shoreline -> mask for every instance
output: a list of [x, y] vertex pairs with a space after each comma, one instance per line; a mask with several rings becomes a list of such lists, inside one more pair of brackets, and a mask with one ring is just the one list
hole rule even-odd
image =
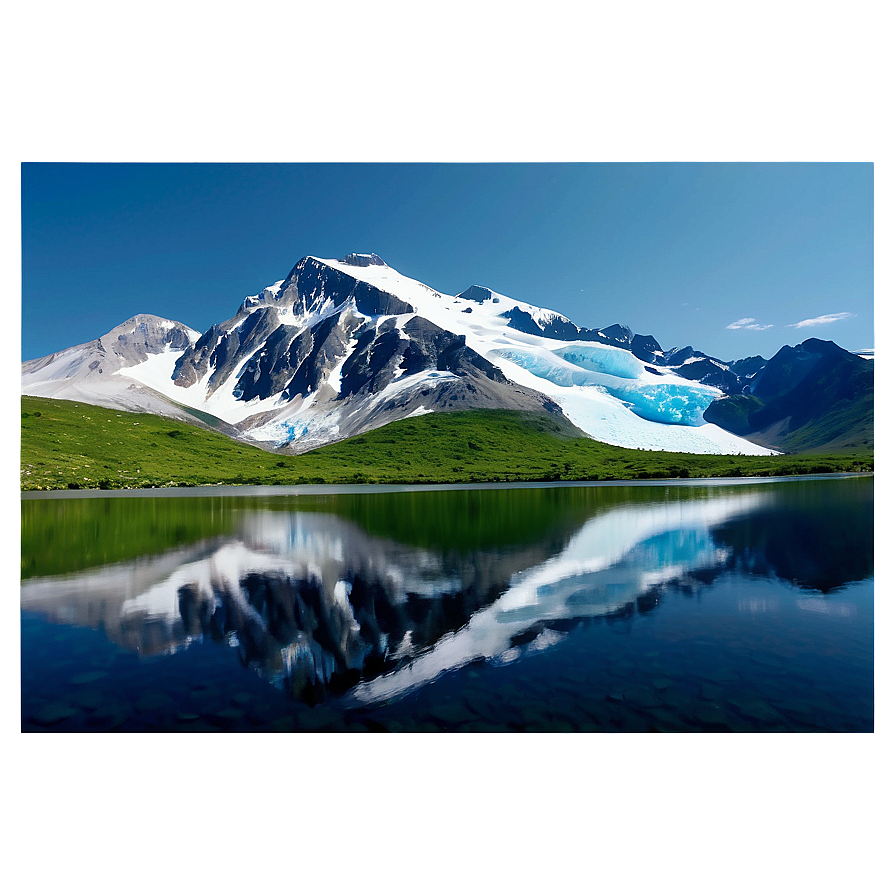
[[119, 497], [145, 497], [284, 496], [300, 496], [445, 491], [591, 487], [655, 487], [659, 486], [696, 487], [836, 479], [875, 476], [873, 471], [863, 472], [813, 473], [782, 476], [754, 476], [611, 480], [441, 483], [375, 483], [371, 484], [325, 483], [294, 485], [204, 485], [184, 487], [180, 486], [124, 489], [41, 489], [21, 490], [19, 500]]

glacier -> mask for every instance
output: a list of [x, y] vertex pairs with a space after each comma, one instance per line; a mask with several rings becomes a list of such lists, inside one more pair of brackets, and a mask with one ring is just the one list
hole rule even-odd
[[522, 348], [492, 349], [489, 357], [507, 360], [538, 378], [559, 387], [590, 387], [603, 392], [622, 402], [634, 413], [643, 419], [662, 424], [700, 426], [704, 424], [703, 413], [712, 401], [721, 395], [720, 390], [671, 377], [655, 382], [646, 382], [644, 365], [627, 351], [604, 346], [576, 346], [548, 352]]
[[625, 379], [637, 379], [644, 373], [644, 366], [636, 357], [626, 350], [595, 343], [572, 343], [561, 348], [555, 349], [553, 353], [564, 360], [581, 368]]

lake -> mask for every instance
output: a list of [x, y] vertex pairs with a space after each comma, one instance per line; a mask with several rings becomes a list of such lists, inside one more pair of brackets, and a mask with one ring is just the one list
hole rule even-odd
[[21, 680], [22, 731], [671, 732], [874, 731], [873, 478], [868, 475], [785, 479], [451, 488], [307, 488], [287, 495], [272, 489], [218, 489], [81, 496], [27, 493], [22, 496]]

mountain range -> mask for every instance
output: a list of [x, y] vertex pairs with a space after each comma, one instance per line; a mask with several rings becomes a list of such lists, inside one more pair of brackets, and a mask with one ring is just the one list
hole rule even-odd
[[452, 297], [399, 273], [374, 254], [352, 254], [338, 260], [305, 256], [283, 279], [244, 299], [233, 316], [201, 333], [179, 322], [141, 313], [98, 339], [22, 364], [22, 392], [27, 395], [67, 399], [131, 411], [143, 411], [196, 423], [267, 449], [297, 454], [414, 415], [473, 408], [499, 408], [562, 415], [591, 438], [623, 447], [715, 454], [756, 454], [817, 449], [861, 451], [873, 448], [873, 362], [817, 338], [782, 348], [770, 361], [757, 356], [727, 363], [689, 347], [664, 350], [656, 340], [618, 324], [598, 329], [581, 328], [559, 313], [515, 300], [478, 284]]

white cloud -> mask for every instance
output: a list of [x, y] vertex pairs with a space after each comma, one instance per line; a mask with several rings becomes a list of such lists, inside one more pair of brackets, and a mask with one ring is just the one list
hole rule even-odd
[[744, 329], [758, 331], [766, 330], [774, 326], [770, 324], [766, 325], [755, 324], [755, 318], [748, 317], [746, 318], [742, 318], [726, 326], [726, 328], [731, 330]]
[[822, 325], [853, 317], [856, 316], [852, 313], [844, 312], [828, 314], [816, 318], [806, 319], [796, 323], [787, 325], [791, 327], [799, 328]]

